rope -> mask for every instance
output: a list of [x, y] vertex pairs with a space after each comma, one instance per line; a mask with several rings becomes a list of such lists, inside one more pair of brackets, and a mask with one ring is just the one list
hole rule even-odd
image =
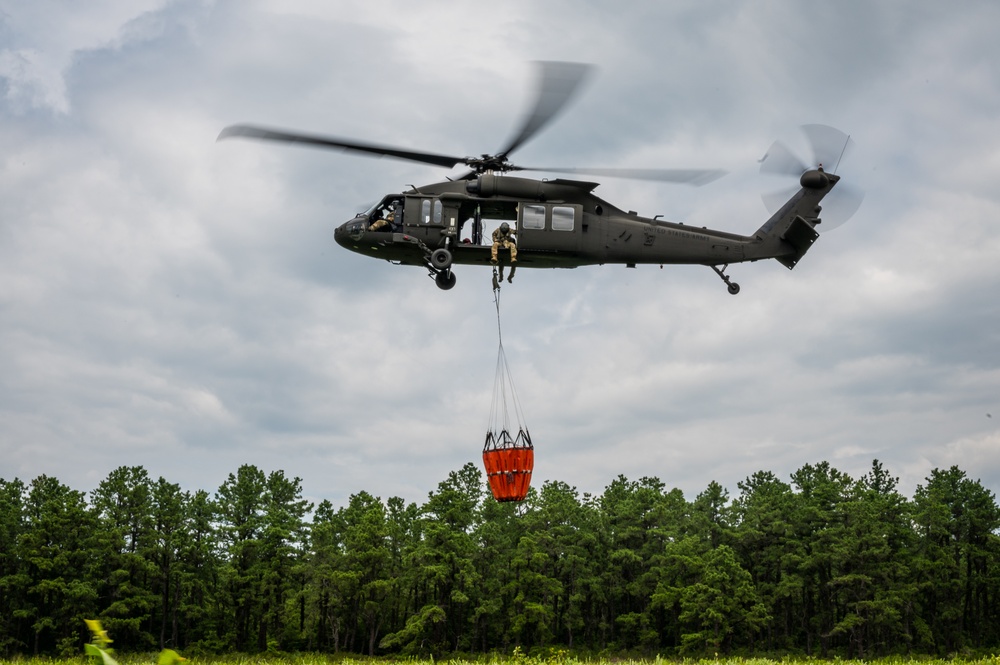
[[[490, 430], [496, 429], [499, 418], [498, 407], [502, 408], [502, 430], [509, 433], [510, 427], [510, 422], [508, 406], [508, 386], [510, 393], [511, 402], [516, 417], [519, 431], [524, 429], [523, 424], [524, 420], [513, 382], [502, 341], [502, 327], [500, 305], [500, 289], [496, 285], [493, 294], [497, 314], [498, 350], [494, 388], [490, 416]], [[498, 268], [493, 268], [494, 279], [493, 283], [498, 286]]]
[[493, 291], [497, 315], [498, 337], [500, 344], [501, 349], [502, 347], [502, 336], [500, 310], [500, 290], [498, 278], [498, 271], [497, 267], [493, 267], [493, 282], [494, 286]]

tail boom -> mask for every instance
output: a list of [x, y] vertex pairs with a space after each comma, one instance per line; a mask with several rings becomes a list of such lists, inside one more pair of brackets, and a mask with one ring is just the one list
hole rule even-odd
[[745, 249], [745, 259], [753, 261], [772, 257], [789, 269], [793, 269], [819, 236], [815, 227], [822, 222], [819, 216], [821, 200], [829, 193], [839, 180], [839, 176], [818, 169], [805, 172], [800, 179], [801, 189], [759, 228]]

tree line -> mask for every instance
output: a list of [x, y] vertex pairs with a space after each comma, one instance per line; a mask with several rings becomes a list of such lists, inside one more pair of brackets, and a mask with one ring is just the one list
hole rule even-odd
[[693, 655], [716, 652], [862, 657], [892, 654], [946, 655], [1000, 647], [1000, 512], [993, 494], [959, 468], [935, 469], [908, 500], [876, 459], [867, 474], [855, 480], [825, 462], [803, 466], [785, 481], [763, 470], [744, 479], [734, 495], [714, 481], [691, 501], [656, 478], [615, 478], [600, 495], [582, 494], [562, 481], [547, 481], [520, 504], [496, 503], [473, 463], [448, 474], [422, 505], [360, 492], [342, 506], [305, 501], [300, 480], [245, 464], [213, 493], [186, 490], [139, 467], [118, 467], [87, 496], [44, 474], [30, 482], [0, 480], [0, 654], [77, 655], [87, 635], [83, 619], [99, 618], [121, 652], [171, 647], [189, 653], [293, 651], [442, 655], [556, 648], [586, 652]]

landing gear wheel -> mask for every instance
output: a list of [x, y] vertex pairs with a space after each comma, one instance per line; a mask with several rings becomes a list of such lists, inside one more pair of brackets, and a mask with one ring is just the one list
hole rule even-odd
[[[441, 271], [435, 277], [435, 281], [438, 287], [443, 290], [450, 290], [455, 286], [457, 279], [454, 273], [450, 271]], [[448, 251], [446, 250], [438, 250], [441, 251]]]
[[448, 270], [452, 263], [452, 254], [448, 249], [440, 248], [432, 252], [430, 256], [430, 262], [434, 269], [440, 271]]
[[727, 285], [728, 291], [731, 295], [737, 295], [740, 291], [740, 286], [736, 283], [731, 281], [730, 277], [724, 273], [728, 267], [728, 263], [720, 268], [717, 266], [710, 266], [724, 282]]

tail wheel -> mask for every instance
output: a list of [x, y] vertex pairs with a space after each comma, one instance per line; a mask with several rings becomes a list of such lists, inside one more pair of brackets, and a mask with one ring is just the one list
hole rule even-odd
[[720, 268], [719, 266], [710, 266], [724, 282], [727, 285], [728, 291], [731, 295], [737, 295], [740, 291], [740, 287], [738, 283], [733, 282], [729, 276], [725, 272], [728, 267], [728, 263]]

